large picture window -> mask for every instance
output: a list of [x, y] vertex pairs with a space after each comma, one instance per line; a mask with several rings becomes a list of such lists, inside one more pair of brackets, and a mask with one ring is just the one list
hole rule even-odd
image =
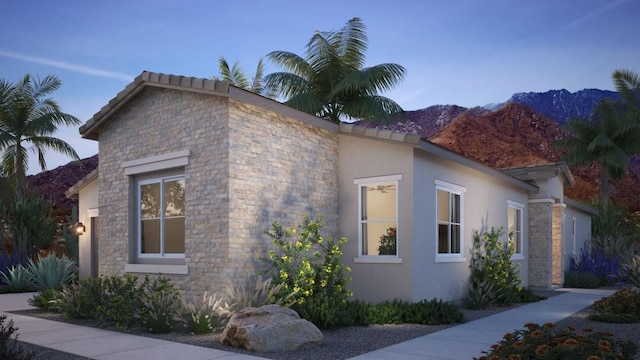
[[362, 180], [358, 180], [359, 190], [359, 220], [360, 256], [398, 256], [398, 228], [397, 224], [398, 188], [398, 182], [399, 176], [391, 176]]
[[452, 256], [459, 257], [463, 257], [463, 240], [462, 236], [463, 232], [463, 194], [465, 189], [461, 187], [440, 181], [436, 181], [437, 237], [437, 256], [442, 257]]
[[523, 250], [523, 213], [524, 205], [517, 203], [509, 201], [508, 204], [508, 226], [507, 233], [509, 240], [513, 243], [514, 247], [514, 257], [524, 257]]
[[137, 189], [138, 199], [138, 256], [143, 257], [183, 257], [185, 250], [185, 181], [184, 176], [169, 177], [149, 179], [139, 181]]

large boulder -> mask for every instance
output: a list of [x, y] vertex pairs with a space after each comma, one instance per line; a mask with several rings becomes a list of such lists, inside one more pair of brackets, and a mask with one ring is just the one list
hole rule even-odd
[[233, 315], [224, 329], [221, 340], [222, 344], [253, 351], [264, 352], [287, 351], [318, 346], [323, 341], [323, 336], [320, 330], [310, 322], [301, 318], [294, 310], [276, 305], [266, 305], [258, 308], [248, 307]]

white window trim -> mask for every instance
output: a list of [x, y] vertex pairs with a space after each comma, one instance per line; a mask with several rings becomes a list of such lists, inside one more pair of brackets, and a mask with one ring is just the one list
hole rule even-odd
[[[434, 262], [437, 263], [460, 262], [466, 262], [466, 258], [465, 254], [466, 252], [464, 234], [464, 193], [467, 191], [465, 187], [447, 182], [439, 179], [434, 179], [435, 189], [435, 199], [434, 206], [435, 210], [434, 214], [435, 226], [435, 255]], [[453, 194], [460, 195], [460, 253], [452, 254], [442, 254], [438, 253], [438, 210], [437, 191], [439, 190], [443, 190]]]
[[190, 150], [183, 150], [175, 152], [124, 162], [121, 167], [124, 168], [125, 175], [133, 175], [147, 173], [155, 171], [166, 170], [172, 168], [182, 167], [187, 166], [190, 153]]
[[[398, 240], [398, 235], [399, 231], [398, 227], [399, 182], [402, 178], [402, 174], [391, 175], [354, 179], [353, 183], [358, 186], [358, 252], [358, 256], [353, 259], [354, 263], [402, 263], [402, 258], [399, 257], [400, 242]], [[396, 187], [396, 211], [395, 215], [396, 227], [396, 255], [363, 255], [363, 250], [362, 245], [363, 241], [362, 236], [362, 187], [364, 186], [379, 183], [395, 183]]]
[[[521, 203], [515, 201], [507, 200], [508, 209], [512, 208], [520, 211], [521, 215], [520, 218], [521, 240], [521, 247], [522, 253], [514, 253], [511, 258], [511, 260], [525, 260], [524, 251], [526, 243], [524, 227], [524, 215], [525, 205]], [[507, 222], [507, 227], [510, 220], [508, 217]], [[507, 238], [508, 240], [508, 233]]]
[[165, 274], [188, 275], [188, 265], [173, 265], [151, 264], [125, 264], [125, 269], [123, 270], [127, 273], [144, 273], [161, 274]]
[[571, 233], [572, 239], [572, 255], [577, 255], [577, 250], [576, 248], [577, 244], [576, 240], [577, 236], [577, 219], [576, 217], [572, 217], [572, 221], [571, 223], [572, 227], [571, 231], [573, 232]]
[[[136, 224], [137, 232], [136, 236], [137, 248], [136, 246], [137, 257], [141, 259], [172, 259], [176, 258], [178, 259], [186, 257], [184, 253], [180, 254], [167, 254], [163, 252], [164, 248], [164, 222], [160, 220], [161, 228], [160, 232], [161, 234], [161, 244], [160, 242], [161, 253], [157, 254], [146, 254], [141, 252], [142, 244], [142, 238], [141, 213], [140, 209], [141, 205], [141, 186], [147, 184], [162, 183], [166, 181], [181, 179], [185, 179], [185, 175], [171, 175], [173, 176], [160, 177], [136, 181], [136, 219], [137, 223]], [[163, 192], [161, 190], [161, 200], [163, 196]], [[161, 220], [165, 218], [161, 216]]]

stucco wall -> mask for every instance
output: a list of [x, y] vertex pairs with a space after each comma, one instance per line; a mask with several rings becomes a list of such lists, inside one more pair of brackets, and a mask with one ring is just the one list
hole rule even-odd
[[[585, 212], [572, 206], [567, 206], [565, 210], [565, 246], [564, 250], [565, 258], [565, 269], [569, 267], [571, 257], [579, 257], [583, 248], [584, 248], [587, 241], [591, 239], [591, 214]], [[576, 235], [575, 254], [573, 247], [573, 238], [571, 233], [572, 221], [575, 217], [576, 223]]]
[[[339, 136], [340, 150], [340, 186], [340, 236], [346, 236], [348, 240], [343, 249], [343, 263], [352, 269], [350, 275], [352, 279], [350, 286], [355, 298], [373, 302], [396, 298], [407, 300], [413, 300], [413, 236], [413, 172], [412, 147], [365, 139], [345, 134]], [[358, 185], [354, 183], [354, 179], [383, 176], [387, 175], [402, 175], [402, 179], [398, 181], [398, 237], [397, 242], [398, 256], [402, 259], [402, 263], [355, 263], [354, 258], [358, 258]]]
[[[414, 210], [414, 240], [413, 245], [416, 265], [414, 271], [415, 285], [414, 300], [437, 298], [456, 301], [464, 300], [468, 284], [469, 268], [473, 243], [472, 236], [474, 229], [479, 231], [484, 227], [504, 228], [503, 240], [507, 239], [506, 229], [508, 228], [508, 200], [524, 205], [523, 214], [523, 229], [524, 259], [528, 258], [528, 208], [527, 204], [528, 196], [526, 191], [480, 171], [416, 150], [415, 164], [416, 169], [414, 182], [416, 198]], [[441, 262], [436, 259], [436, 192], [434, 183], [436, 179], [466, 188], [464, 193], [462, 242], [464, 262]], [[524, 286], [527, 286], [528, 264], [526, 260], [513, 260], [519, 267], [520, 276]]]
[[85, 231], [84, 234], [79, 236], [79, 277], [83, 279], [91, 276], [91, 256], [92, 252], [91, 235], [92, 234], [90, 210], [94, 211], [94, 212], [98, 210], [98, 180], [96, 179], [86, 184], [79, 192], [79, 199], [80, 199], [78, 207], [78, 221], [82, 223], [85, 227]]
[[[329, 235], [336, 232], [337, 191], [335, 185], [337, 174], [337, 136], [325, 131], [320, 131], [300, 121], [220, 97], [166, 89], [146, 88], [108, 120], [100, 130], [99, 148], [100, 152], [100, 273], [105, 274], [122, 274], [126, 264], [133, 260], [130, 242], [134, 219], [128, 199], [132, 192], [134, 179], [126, 175], [121, 165], [125, 162], [185, 150], [189, 151], [188, 164], [185, 168], [185, 263], [188, 267], [188, 275], [170, 275], [178, 288], [196, 293], [218, 291], [231, 279], [254, 273], [269, 242], [263, 233], [273, 221], [279, 220], [284, 224], [296, 222], [305, 214], [325, 214]], [[335, 160], [314, 161], [318, 158]]]
[[[527, 213], [527, 195], [526, 191], [481, 172], [429, 154], [405, 144], [392, 143], [342, 134], [340, 140], [340, 230], [349, 240], [345, 248], [343, 261], [352, 268], [352, 289], [356, 298], [374, 302], [396, 298], [411, 301], [436, 298], [458, 301], [464, 299], [468, 279], [472, 231], [481, 229], [484, 219], [491, 226], [508, 228], [508, 200], [524, 204], [524, 223], [525, 259], [527, 255], [526, 245], [528, 232]], [[359, 263], [354, 261], [358, 254], [358, 186], [354, 184], [354, 179], [400, 174], [404, 177], [398, 183], [398, 250], [402, 263]], [[465, 187], [463, 217], [464, 262], [436, 262], [436, 200], [435, 179]], [[521, 259], [521, 276], [526, 286], [527, 262]]]

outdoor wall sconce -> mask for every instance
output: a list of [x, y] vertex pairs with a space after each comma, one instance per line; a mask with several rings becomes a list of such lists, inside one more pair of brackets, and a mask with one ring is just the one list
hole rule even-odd
[[75, 234], [79, 236], [79, 235], [83, 235], [86, 229], [86, 228], [82, 222], [78, 222], [72, 226], [72, 228]]

